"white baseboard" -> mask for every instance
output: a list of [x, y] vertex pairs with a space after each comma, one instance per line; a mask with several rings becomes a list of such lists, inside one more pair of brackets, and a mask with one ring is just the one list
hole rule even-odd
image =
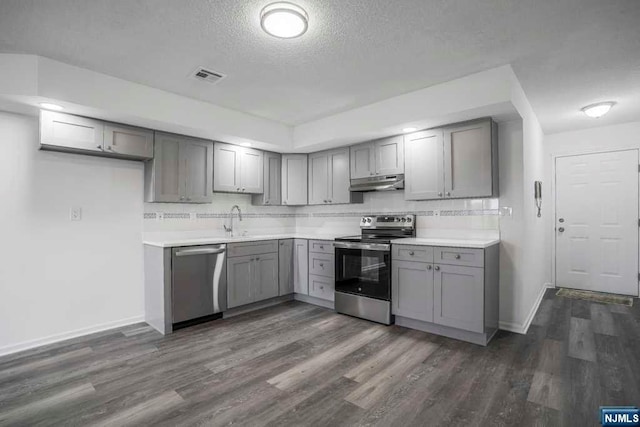
[[513, 322], [499, 321], [499, 329], [508, 331], [520, 334], [526, 334], [533, 319], [543, 299], [545, 293], [548, 288], [554, 288], [555, 286], [551, 283], [545, 283], [536, 299], [536, 300], [525, 320], [523, 324]]
[[144, 322], [144, 315], [140, 315], [128, 318], [96, 325], [67, 332], [52, 335], [45, 337], [27, 341], [2, 347], [0, 347], [0, 356], [2, 356], [54, 343], [90, 334], [137, 323]]

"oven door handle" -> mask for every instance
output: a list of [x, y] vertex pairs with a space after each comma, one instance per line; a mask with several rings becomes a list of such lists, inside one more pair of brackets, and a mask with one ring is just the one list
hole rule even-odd
[[336, 242], [335, 242], [333, 246], [337, 249], [354, 249], [359, 250], [380, 251], [390, 251], [390, 244], [361, 243]]

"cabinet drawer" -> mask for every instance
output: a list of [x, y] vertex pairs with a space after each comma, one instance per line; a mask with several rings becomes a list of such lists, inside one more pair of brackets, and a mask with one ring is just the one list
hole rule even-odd
[[233, 257], [253, 255], [264, 254], [269, 253], [278, 252], [278, 242], [275, 240], [268, 240], [270, 241], [257, 242], [235, 243], [229, 244], [227, 245], [228, 257]]
[[334, 246], [332, 241], [316, 240], [309, 240], [309, 252], [323, 253], [328, 254], [334, 254]]
[[334, 301], [334, 292], [335, 284], [334, 279], [310, 274], [309, 277], [309, 295], [318, 298], [331, 301]]
[[434, 248], [427, 246], [416, 246], [397, 244], [392, 246], [392, 259], [400, 261], [415, 261], [432, 263], [434, 259]]
[[309, 253], [309, 273], [315, 275], [333, 278], [335, 277], [335, 258], [333, 254], [329, 254]]
[[469, 266], [476, 267], [484, 267], [484, 249], [478, 249], [454, 248], [438, 247], [434, 249], [434, 263]]

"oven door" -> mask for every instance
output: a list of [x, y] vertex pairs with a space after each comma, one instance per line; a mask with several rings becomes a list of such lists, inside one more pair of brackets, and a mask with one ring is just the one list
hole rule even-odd
[[341, 242], [334, 243], [335, 251], [335, 291], [389, 301], [391, 297], [390, 274], [390, 244], [376, 244]]

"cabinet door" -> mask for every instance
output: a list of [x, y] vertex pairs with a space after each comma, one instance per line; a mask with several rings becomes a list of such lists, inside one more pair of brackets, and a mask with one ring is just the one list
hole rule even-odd
[[282, 205], [306, 205], [308, 201], [307, 187], [308, 175], [307, 173], [308, 163], [307, 155], [301, 154], [290, 154], [282, 156]]
[[332, 151], [328, 154], [328, 160], [329, 174], [328, 172], [329, 186], [328, 203], [335, 204], [346, 203], [350, 203], [350, 194], [349, 189], [350, 185], [349, 166], [349, 149], [344, 149]]
[[433, 268], [432, 264], [417, 262], [400, 261], [392, 260], [392, 314], [423, 321], [433, 322], [433, 297], [434, 283]]
[[281, 177], [282, 173], [281, 158], [281, 154], [265, 152], [264, 154], [263, 169], [263, 183], [264, 191], [262, 195], [253, 195], [252, 203], [258, 205], [281, 205]]
[[245, 148], [241, 148], [240, 153], [240, 176], [241, 192], [255, 194], [263, 193], [263, 154], [261, 151]]
[[214, 160], [213, 181], [214, 191], [225, 192], [241, 192], [240, 161], [240, 148], [232, 145], [220, 143], [214, 143]]
[[374, 147], [373, 143], [366, 143], [350, 147], [350, 178], [355, 179], [366, 178], [375, 174], [375, 162]]
[[182, 174], [180, 165], [181, 161], [180, 148], [181, 140], [179, 136], [155, 132], [154, 157], [153, 161], [145, 163], [145, 168], [147, 168], [147, 185], [152, 187], [148, 192], [148, 201], [159, 202], [181, 202], [180, 198], [184, 191], [184, 178]]
[[73, 150], [78, 150], [96, 152], [103, 152], [104, 125], [102, 121], [67, 114], [49, 111], [41, 110], [40, 115], [40, 122], [41, 130], [40, 139], [41, 145], [56, 147], [61, 147]]
[[412, 134], [405, 136], [405, 199], [410, 200], [422, 200], [443, 198], [444, 184], [442, 130], [436, 130], [432, 131], [425, 131]]
[[153, 158], [153, 144], [154, 136], [153, 131], [145, 129], [108, 123], [104, 125], [104, 150], [108, 153], [139, 159], [149, 159]]
[[255, 275], [254, 270], [254, 256], [245, 256], [247, 257], [228, 258], [227, 263], [227, 292], [228, 308], [232, 308], [248, 304], [252, 302], [252, 289]]
[[335, 301], [335, 280], [331, 278], [313, 275], [309, 275], [309, 295], [317, 298], [326, 300], [331, 301]]
[[293, 259], [294, 245], [293, 239], [279, 240], [279, 253], [278, 251], [279, 263], [278, 273], [279, 275], [279, 295], [284, 295], [294, 293], [294, 280], [293, 269], [294, 263]]
[[294, 239], [294, 292], [307, 295], [309, 294], [308, 277], [308, 241], [305, 239]]
[[375, 163], [375, 171], [376, 175], [391, 175], [404, 173], [405, 168], [404, 145], [404, 137], [401, 135], [374, 141]]
[[188, 140], [182, 143], [180, 147], [181, 155], [181, 165], [184, 169], [184, 174], [185, 179], [184, 188], [184, 194], [180, 196], [184, 201], [194, 203], [207, 203], [213, 200], [212, 188], [213, 168], [213, 142], [205, 141]]
[[434, 268], [434, 322], [443, 325], [479, 333], [484, 331], [484, 268], [444, 265], [436, 264]]
[[278, 266], [278, 254], [276, 253], [257, 255], [254, 262], [254, 277], [252, 293], [254, 302], [263, 300], [275, 297], [279, 295]]
[[327, 204], [329, 199], [329, 157], [328, 153], [324, 152], [309, 155], [309, 179], [308, 188], [309, 186], [308, 201], [309, 205]]
[[444, 133], [444, 186], [445, 196], [458, 198], [471, 197], [487, 197], [492, 196], [492, 145], [491, 124], [489, 120], [470, 124], [445, 128]]

